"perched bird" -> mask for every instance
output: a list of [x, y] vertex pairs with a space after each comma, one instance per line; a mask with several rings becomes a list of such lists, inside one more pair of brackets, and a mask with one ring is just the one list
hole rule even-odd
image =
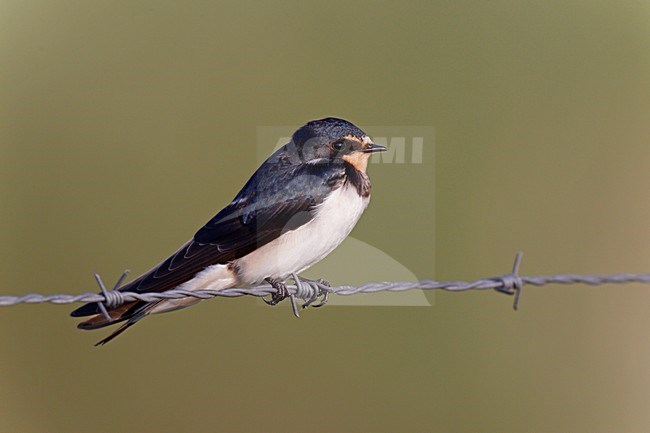
[[[291, 141], [272, 154], [257, 170], [233, 200], [197, 232], [194, 237], [168, 258], [142, 275], [117, 290], [124, 292], [161, 292], [176, 288], [188, 290], [221, 289], [254, 285], [266, 281], [278, 291], [268, 303], [275, 304], [288, 295], [283, 282], [293, 273], [300, 273], [325, 257], [344, 240], [356, 224], [369, 202], [371, 184], [366, 172], [369, 156], [374, 152], [385, 151], [386, 147], [375, 144], [363, 131], [348, 121], [336, 118], [326, 118], [307, 123], [293, 134]], [[81, 329], [91, 330], [122, 322], [122, 326], [97, 344], [105, 344], [147, 315], [180, 309], [200, 301], [194, 297], [152, 302], [135, 301], [108, 310], [110, 320], [101, 313], [97, 303], [86, 304], [71, 313], [72, 317], [91, 316], [77, 326]]]

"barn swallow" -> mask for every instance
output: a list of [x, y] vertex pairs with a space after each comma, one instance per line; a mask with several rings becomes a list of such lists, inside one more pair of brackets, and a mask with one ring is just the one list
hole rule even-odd
[[[220, 289], [251, 286], [266, 281], [278, 291], [268, 303], [275, 304], [288, 295], [283, 282], [291, 275], [300, 273], [325, 257], [345, 239], [354, 227], [369, 203], [371, 184], [366, 172], [370, 154], [385, 151], [386, 147], [375, 144], [363, 131], [348, 121], [336, 118], [326, 118], [309, 122], [295, 131], [290, 141], [275, 152], [262, 164], [232, 201], [196, 232], [195, 236], [168, 258], [142, 275], [118, 288], [121, 292], [161, 292], [176, 288], [185, 290]], [[147, 315], [181, 309], [196, 303], [199, 299], [189, 297], [151, 302], [135, 301], [108, 310], [109, 320], [95, 303], [86, 304], [71, 313], [72, 317], [92, 316], [77, 325], [79, 329], [90, 330], [124, 322], [118, 329], [96, 345], [105, 344]]]

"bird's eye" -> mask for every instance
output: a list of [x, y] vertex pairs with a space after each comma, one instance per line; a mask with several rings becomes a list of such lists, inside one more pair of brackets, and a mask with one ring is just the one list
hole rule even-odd
[[332, 144], [332, 148], [335, 150], [341, 150], [344, 146], [344, 141], [337, 141]]

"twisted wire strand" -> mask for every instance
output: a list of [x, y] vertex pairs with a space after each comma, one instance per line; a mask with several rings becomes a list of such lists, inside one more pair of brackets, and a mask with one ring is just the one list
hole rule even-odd
[[[516, 256], [512, 273], [496, 277], [481, 279], [472, 282], [458, 281], [439, 282], [432, 280], [381, 282], [373, 282], [357, 286], [344, 285], [331, 287], [323, 282], [308, 280], [293, 275], [294, 284], [286, 286], [292, 299], [295, 314], [297, 314], [294, 298], [307, 301], [302, 307], [309, 305], [320, 296], [332, 294], [348, 296], [364, 293], [391, 292], [401, 292], [414, 289], [425, 290], [438, 290], [456, 292], [492, 289], [515, 297], [513, 308], [517, 309], [522, 287], [526, 285], [541, 286], [552, 284], [576, 284], [595, 285], [635, 283], [650, 284], [650, 273], [637, 274], [623, 273], [604, 275], [590, 275], [564, 274], [541, 276], [519, 276], [519, 266], [523, 255], [520, 251]], [[205, 289], [193, 291], [174, 289], [163, 292], [137, 293], [105, 289], [98, 275], [95, 275], [102, 290], [100, 294], [88, 292], [76, 295], [66, 294], [56, 294], [48, 295], [33, 293], [20, 296], [0, 296], [0, 306], [11, 306], [21, 304], [47, 303], [56, 304], [85, 303], [98, 303], [103, 311], [129, 302], [138, 301], [152, 302], [167, 299], [177, 299], [187, 297], [206, 299], [217, 297], [231, 298], [245, 296], [263, 297], [275, 294], [277, 290], [269, 285], [262, 285], [249, 288], [233, 288], [218, 290]], [[122, 275], [115, 288], [120, 285], [126, 275]]]

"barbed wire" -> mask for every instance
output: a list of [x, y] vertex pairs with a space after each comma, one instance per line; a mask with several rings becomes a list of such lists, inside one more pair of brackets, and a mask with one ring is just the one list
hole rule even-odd
[[[472, 282], [456, 281], [437, 282], [433, 280], [376, 282], [355, 286], [346, 285], [338, 286], [331, 286], [322, 280], [307, 280], [292, 273], [293, 285], [286, 285], [295, 316], [299, 316], [296, 298], [304, 301], [303, 308], [310, 306], [319, 307], [325, 304], [330, 294], [348, 296], [365, 293], [390, 292], [401, 292], [415, 289], [424, 290], [438, 290], [456, 292], [491, 289], [514, 297], [513, 308], [518, 309], [522, 289], [525, 285], [540, 286], [552, 284], [582, 284], [594, 286], [598, 285], [636, 283], [650, 284], [650, 273], [637, 274], [625, 273], [598, 275], [561, 274], [544, 276], [519, 276], [519, 269], [523, 253], [518, 251], [511, 273], [495, 277], [480, 279]], [[225, 297], [229, 298], [245, 296], [265, 297], [277, 293], [276, 289], [269, 285], [261, 285], [249, 288], [233, 288], [217, 290], [205, 289], [192, 291], [177, 289], [160, 292], [137, 293], [133, 292], [121, 292], [117, 290], [129, 271], [125, 271], [118, 281], [113, 290], [106, 289], [99, 275], [95, 274], [102, 293], [62, 294], [49, 295], [33, 293], [20, 296], [0, 296], [0, 306], [12, 306], [20, 304], [50, 303], [55, 304], [86, 303], [97, 303], [102, 313], [107, 316], [107, 309], [114, 308], [125, 303], [136, 301], [153, 302], [168, 299], [176, 299], [188, 297], [203, 299], [218, 297]], [[312, 304], [319, 298], [323, 298], [319, 304]]]

